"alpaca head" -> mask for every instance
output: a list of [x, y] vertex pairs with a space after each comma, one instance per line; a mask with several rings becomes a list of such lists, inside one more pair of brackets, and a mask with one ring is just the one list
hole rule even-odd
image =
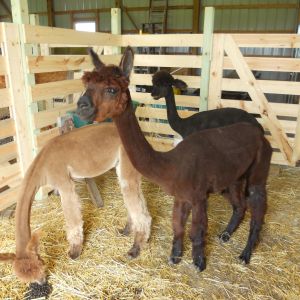
[[172, 88], [173, 86], [180, 89], [186, 89], [187, 87], [186, 83], [181, 80], [177, 79], [173, 79], [175, 78], [169, 73], [165, 71], [159, 71], [154, 74], [152, 78], [152, 82], [153, 86], [151, 96], [156, 100], [167, 96], [169, 92], [173, 92]]
[[129, 81], [129, 76], [133, 67], [133, 62], [134, 54], [131, 47], [127, 47], [124, 53], [119, 66], [111, 65], [105, 65], [91, 48], [89, 51], [95, 68], [93, 71], [84, 73], [82, 80], [86, 88], [85, 93], [80, 98], [77, 104], [77, 113], [82, 119], [89, 120], [94, 120], [99, 122], [104, 120], [107, 118], [112, 118], [121, 114], [127, 106], [129, 100], [127, 92]]

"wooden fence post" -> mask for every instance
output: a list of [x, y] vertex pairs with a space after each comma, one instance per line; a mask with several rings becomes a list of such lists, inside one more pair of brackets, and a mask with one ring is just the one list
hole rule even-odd
[[224, 53], [224, 34], [215, 34], [213, 42], [214, 47], [213, 48], [212, 58], [210, 70], [209, 88], [208, 101], [208, 108], [209, 110], [223, 107], [221, 103], [222, 87], [223, 71]]
[[[114, 34], [121, 34], [121, 9], [119, 8], [112, 8], [111, 11], [111, 33]], [[120, 54], [121, 52], [121, 48], [119, 47], [113, 47], [112, 50], [112, 54]]]
[[205, 10], [204, 24], [203, 37], [202, 60], [201, 78], [200, 91], [200, 102], [199, 107], [200, 111], [204, 111], [208, 109], [209, 82], [210, 76], [210, 68], [212, 51], [213, 43], [214, 17], [215, 9], [212, 7], [206, 7]]
[[22, 177], [33, 159], [33, 142], [32, 131], [30, 125], [30, 115], [29, 106], [27, 101], [26, 88], [26, 82], [25, 73], [23, 72], [24, 66], [24, 62], [22, 54], [22, 45], [20, 44], [19, 27], [20, 25], [9, 23], [2, 23], [3, 36], [4, 42], [4, 49], [7, 68], [8, 80], [8, 84], [10, 93], [12, 108], [16, 129], [16, 137], [21, 171]]

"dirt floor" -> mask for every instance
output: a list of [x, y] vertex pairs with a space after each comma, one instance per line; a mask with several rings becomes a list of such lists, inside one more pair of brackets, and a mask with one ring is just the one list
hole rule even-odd
[[[210, 197], [208, 212], [209, 220], [207, 240], [207, 269], [201, 274], [194, 269], [191, 258], [191, 244], [186, 234], [184, 258], [178, 266], [168, 266], [168, 259], [172, 238], [171, 215], [173, 202], [172, 197], [168, 196], [157, 186], [146, 181], [143, 182], [143, 190], [153, 219], [152, 234], [150, 241], [137, 259], [129, 260], [126, 255], [132, 243], [132, 237], [125, 237], [119, 234], [117, 229], [121, 228], [126, 222], [126, 213], [114, 170], [97, 179], [105, 204], [104, 208], [96, 209], [88, 198], [88, 194], [84, 185], [78, 186], [83, 202], [83, 209], [85, 236], [85, 243], [83, 252], [79, 259], [73, 261], [67, 255], [68, 246], [64, 230], [64, 220], [59, 197], [51, 196], [44, 201], [35, 201], [32, 211], [32, 229], [41, 228], [43, 233], [40, 252], [48, 267], [49, 279], [53, 289], [50, 299], [232, 299], [300, 299], [300, 168], [273, 168], [268, 182], [268, 209], [260, 243], [254, 252], [250, 265], [244, 266], [239, 262], [238, 257], [245, 245], [249, 226], [249, 214], [229, 242], [225, 244], [220, 243], [217, 236], [225, 227], [231, 215], [231, 207], [224, 198], [215, 195]], [[12, 271], [11, 265], [0, 264], [0, 299], [23, 299], [27, 286], [18, 281]], [[0, 238], [0, 252], [11, 252], [15, 250], [14, 235], [14, 218], [8, 219], [5, 217], [1, 219]], [[187, 229], [191, 228], [189, 221]]]

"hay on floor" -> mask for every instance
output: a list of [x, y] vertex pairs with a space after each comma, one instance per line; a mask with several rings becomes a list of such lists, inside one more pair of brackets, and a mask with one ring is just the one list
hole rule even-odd
[[[143, 189], [153, 219], [152, 234], [149, 243], [137, 259], [129, 260], [126, 254], [132, 243], [132, 237], [122, 237], [116, 229], [123, 227], [126, 221], [126, 213], [114, 170], [97, 179], [105, 205], [102, 209], [95, 208], [89, 199], [85, 185], [78, 185], [83, 204], [82, 208], [84, 220], [85, 242], [83, 252], [79, 259], [73, 261], [67, 255], [68, 246], [64, 230], [64, 220], [59, 197], [51, 196], [45, 201], [35, 202], [32, 211], [32, 229], [42, 228], [42, 234], [40, 252], [48, 267], [49, 279], [53, 289], [50, 299], [254, 299], [300, 299], [300, 168], [283, 168], [278, 172], [270, 176], [268, 184], [268, 210], [259, 245], [254, 252], [250, 265], [244, 266], [239, 262], [238, 257], [246, 243], [249, 223], [249, 214], [228, 243], [224, 244], [220, 243], [217, 236], [226, 225], [231, 215], [231, 207], [221, 196], [212, 196], [209, 200], [209, 227], [207, 239], [207, 269], [200, 274], [193, 268], [191, 257], [191, 244], [186, 234], [184, 258], [178, 266], [169, 266], [167, 261], [171, 246], [172, 237], [171, 216], [173, 201], [172, 197], [168, 196], [157, 186], [144, 180]], [[27, 286], [17, 280], [10, 265], [0, 264], [0, 299], [22, 299]], [[14, 230], [14, 219], [2, 218], [0, 232], [0, 252], [15, 251]], [[187, 229], [191, 228], [189, 221]]]

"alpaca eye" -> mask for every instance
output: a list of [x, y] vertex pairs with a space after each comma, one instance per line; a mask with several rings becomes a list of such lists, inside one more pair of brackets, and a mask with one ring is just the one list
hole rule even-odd
[[115, 95], [118, 91], [118, 89], [110, 87], [108, 88], [106, 88], [105, 92], [110, 94]]

